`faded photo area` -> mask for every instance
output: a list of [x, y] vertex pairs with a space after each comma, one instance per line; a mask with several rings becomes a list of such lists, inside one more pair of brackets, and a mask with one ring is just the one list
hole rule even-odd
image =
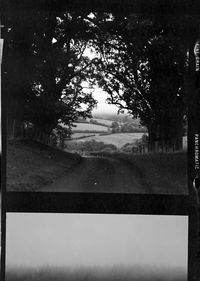
[[36, 4], [30, 9], [23, 8], [23, 4], [16, 8], [9, 8], [10, 15], [4, 31], [7, 40], [5, 62], [5, 96], [8, 96], [7, 113], [8, 126], [7, 131], [8, 142], [7, 151], [7, 191], [81, 192], [155, 194], [188, 194], [187, 173], [188, 89], [186, 80], [190, 58], [187, 41], [188, 19], [186, 15], [177, 16], [138, 14], [127, 10], [122, 14], [110, 11], [106, 13], [106, 1], [104, 12], [98, 12], [98, 0], [95, 11], [82, 11], [74, 4], [74, 12], [60, 6], [52, 11], [50, 6], [40, 11]]
[[188, 217], [178, 216], [123, 215], [71, 214], [49, 214], [7, 213], [7, 220], [6, 263], [6, 281], [48, 281], [121, 281], [148, 281], [152, 280], [167, 281], [187, 281]]

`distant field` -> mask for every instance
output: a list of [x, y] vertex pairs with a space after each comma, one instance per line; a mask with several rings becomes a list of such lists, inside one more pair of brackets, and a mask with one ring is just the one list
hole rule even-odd
[[[115, 133], [117, 134], [102, 135], [104, 136], [98, 135], [94, 135], [96, 136], [89, 137], [82, 139], [76, 140], [77, 142], [81, 142], [94, 140], [99, 142], [103, 142], [106, 144], [112, 144], [116, 146], [117, 148], [121, 148], [124, 144], [128, 143], [132, 143], [141, 138], [143, 134], [144, 133]], [[84, 134], [87, 135], [88, 135], [88, 133]]]
[[73, 128], [74, 133], [76, 131], [93, 131], [106, 132], [108, 131], [107, 128], [99, 125], [87, 123], [75, 123], [73, 124], [77, 126]]

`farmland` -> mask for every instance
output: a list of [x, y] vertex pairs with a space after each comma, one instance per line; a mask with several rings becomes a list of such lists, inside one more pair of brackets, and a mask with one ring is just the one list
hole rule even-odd
[[[90, 141], [94, 140], [99, 142], [103, 142], [106, 144], [112, 144], [116, 146], [117, 148], [121, 148], [124, 144], [129, 143], [134, 143], [134, 142], [142, 137], [143, 133], [117, 133], [115, 134], [106, 134], [108, 135], [95, 134], [95, 136], [91, 136], [84, 138], [82, 138], [75, 141], [79, 142]], [[66, 146], [67, 144], [68, 143], [73, 141], [66, 141]], [[87, 132], [85, 135], [89, 135]], [[75, 134], [73, 138], [75, 138], [76, 134]], [[83, 136], [82, 134], [81, 137]]]
[[111, 120], [107, 120], [95, 118], [94, 120], [102, 124], [105, 124], [105, 126], [99, 125], [98, 124], [88, 123], [75, 123], [76, 127], [73, 128], [73, 133], [71, 136], [71, 140], [66, 140], [65, 143], [66, 146], [70, 146], [74, 143], [76, 144], [80, 144], [87, 141], [90, 142], [94, 140], [94, 141], [98, 142], [102, 142], [107, 145], [107, 144], [111, 144], [115, 146], [118, 150], [119, 149], [123, 146], [128, 143], [134, 143], [143, 136], [144, 132], [132, 132], [122, 133], [124, 132], [111, 133], [111, 130], [107, 127], [106, 126], [111, 126], [111, 125], [113, 121]]

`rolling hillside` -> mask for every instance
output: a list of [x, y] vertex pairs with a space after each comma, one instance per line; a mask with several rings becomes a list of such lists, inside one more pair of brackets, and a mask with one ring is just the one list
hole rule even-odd
[[100, 135], [96, 134], [95, 136], [90, 136], [86, 138], [77, 140], [77, 142], [89, 141], [94, 140], [99, 142], [103, 142], [106, 144], [112, 144], [116, 146], [117, 148], [121, 148], [124, 144], [129, 143], [134, 143], [134, 142], [142, 137], [143, 133], [115, 133], [117, 134]]
[[84, 123], [78, 122], [74, 124], [77, 126], [72, 129], [73, 134], [71, 136], [71, 140], [66, 140], [65, 143], [67, 146], [73, 143], [82, 143], [88, 141], [92, 141], [94, 140], [98, 142], [102, 142], [106, 144], [110, 144], [114, 145], [119, 149], [123, 146], [128, 143], [133, 143], [135, 142], [143, 136], [144, 132], [137, 132], [137, 128], [135, 132], [120, 132], [112, 133], [112, 130], [107, 127], [108, 126], [112, 126], [110, 125], [114, 122], [112, 120], [104, 119], [98, 119], [100, 118], [94, 119], [93, 117], [92, 122], [97, 122], [101, 124], [105, 124], [105, 126], [92, 123]]

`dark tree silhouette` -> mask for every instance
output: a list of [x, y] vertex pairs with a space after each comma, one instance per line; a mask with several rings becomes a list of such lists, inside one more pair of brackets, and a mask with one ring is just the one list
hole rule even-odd
[[89, 43], [90, 31], [93, 27], [87, 14], [73, 13], [64, 12], [64, 13], [55, 12], [51, 10], [33, 10], [31, 14], [26, 15], [25, 11], [21, 11], [19, 16], [9, 22], [6, 34], [7, 51], [6, 56], [6, 82], [8, 86], [6, 90], [9, 97], [9, 106], [8, 115], [11, 128], [17, 121], [22, 127], [24, 122], [30, 122], [48, 134], [55, 128], [59, 121], [70, 127], [73, 122], [80, 117], [90, 117], [92, 109], [96, 103], [91, 94], [84, 92], [82, 82], [87, 81], [89, 74], [89, 67], [92, 61], [83, 53]]
[[186, 66], [187, 50], [186, 46], [183, 44], [181, 30], [172, 22], [168, 21], [164, 18], [154, 17], [154, 18], [138, 15], [124, 16], [122, 17], [109, 14], [101, 25], [102, 33], [96, 41], [97, 48], [102, 55], [96, 64], [97, 70], [97, 77], [99, 85], [109, 94], [108, 102], [117, 105], [120, 111], [127, 110], [134, 117], [139, 117], [142, 124], [147, 127], [150, 141], [166, 140], [175, 142], [182, 139], [184, 127], [184, 120], [186, 113], [184, 82], [184, 74]]

